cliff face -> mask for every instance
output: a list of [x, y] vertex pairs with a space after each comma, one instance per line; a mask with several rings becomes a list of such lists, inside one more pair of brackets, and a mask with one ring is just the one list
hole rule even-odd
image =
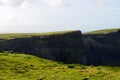
[[63, 34], [50, 35], [42, 36], [36, 36], [21, 38], [17, 38], [9, 40], [7, 40], [0, 42], [0, 50], [3, 51], [8, 51], [19, 52], [23, 53], [30, 54], [47, 59], [64, 62], [67, 63], [79, 63], [87, 65], [120, 65], [120, 31], [113, 33], [105, 35], [82, 35], [80, 31], [76, 31], [72, 32]]
[[83, 55], [84, 47], [81, 37], [81, 32], [80, 31], [76, 31], [74, 32], [63, 34], [44, 36], [36, 36], [25, 38], [18, 38], [10, 40], [5, 41], [0, 43], [0, 50], [3, 51], [9, 51], [25, 53], [31, 54], [36, 56], [44, 58], [53, 60], [57, 61], [61, 61], [67, 63], [73, 63], [71, 62], [78, 63], [82, 63], [80, 56], [81, 57], [80, 55]]
[[[90, 42], [86, 44], [88, 45], [86, 46], [90, 45], [89, 46], [88, 50], [89, 48], [88, 55], [89, 62], [88, 64], [103, 65], [120, 65], [120, 30], [116, 31], [118, 32], [115, 32], [107, 34], [102, 34], [104, 35], [100, 34], [94, 35], [95, 34], [91, 35], [84, 35], [85, 37], [89, 38], [87, 40]], [[84, 39], [83, 41], [85, 41]], [[91, 39], [89, 40], [88, 40], [89, 39]]]

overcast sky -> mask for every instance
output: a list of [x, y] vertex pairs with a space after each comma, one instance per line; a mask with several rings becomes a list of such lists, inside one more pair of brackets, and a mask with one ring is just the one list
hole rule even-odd
[[78, 30], [87, 31], [100, 29], [111, 28], [120, 28], [120, 0], [0, 0], [0, 33], [8, 33], [13, 32], [11, 33], [20, 32], [20, 33], [27, 32], [43, 32], [52, 31], [71, 30]]

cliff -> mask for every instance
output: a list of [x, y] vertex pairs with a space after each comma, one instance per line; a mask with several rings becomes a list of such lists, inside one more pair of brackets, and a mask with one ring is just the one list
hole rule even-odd
[[82, 57], [77, 55], [82, 55], [84, 54], [80, 52], [83, 51], [84, 47], [81, 37], [81, 32], [79, 31], [72, 31], [74, 32], [70, 32], [62, 34], [50, 35], [34, 36], [21, 38], [17, 38], [8, 40], [1, 42], [0, 43], [0, 50], [3, 51], [9, 51], [25, 53], [34, 55], [40, 57], [47, 59], [49, 59], [57, 61], [61, 61], [67, 63], [73, 63], [71, 62], [78, 63], [82, 63], [81, 58], [79, 57]]
[[119, 31], [107, 34], [98, 34], [92, 35], [94, 34], [81, 34], [81, 31], [75, 31], [69, 32], [62, 34], [46, 35], [34, 36], [15, 38], [7, 40], [4, 40], [0, 42], [0, 51], [10, 51], [17, 52], [34, 55], [43, 58], [58, 61], [66, 63], [78, 63], [86, 65], [120, 65], [120, 31], [118, 30]]

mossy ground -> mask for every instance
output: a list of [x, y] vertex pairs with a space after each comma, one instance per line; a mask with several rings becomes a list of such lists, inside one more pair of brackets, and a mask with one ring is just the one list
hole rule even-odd
[[120, 80], [120, 67], [101, 66], [85, 66], [78, 64], [65, 64], [58, 62], [56, 62], [49, 60], [44, 59], [29, 55], [23, 54], [18, 54], [6, 52], [2, 53], [0, 53], [0, 80]]

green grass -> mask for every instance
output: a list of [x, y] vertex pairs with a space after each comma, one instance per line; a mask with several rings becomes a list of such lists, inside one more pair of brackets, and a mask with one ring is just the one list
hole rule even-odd
[[44, 59], [29, 55], [23, 54], [19, 54], [4, 52], [6, 53], [0, 53], [0, 80], [120, 80], [120, 67], [98, 66], [97, 67], [93, 66], [85, 66], [78, 64], [65, 64], [58, 62], [53, 61]]
[[[5, 34], [0, 34], [0, 41], [3, 41], [1, 39], [9, 40], [10, 39], [18, 38], [25, 37], [38, 36], [43, 36], [56, 35], [60, 35], [70, 33], [77, 31], [78, 30], [72, 30], [70, 31], [61, 31], [51, 32], [37, 33], [5, 33], [7, 34], [3, 33]], [[117, 29], [106, 29], [93, 31], [84, 33], [85, 34], [106, 34], [114, 32], [118, 32], [116, 31], [120, 30], [120, 28], [115, 28]]]
[[120, 28], [115, 28], [117, 29], [106, 29], [93, 31], [84, 33], [85, 34], [107, 34], [111, 33], [116, 32], [119, 30], [120, 30]]
[[11, 39], [24, 37], [39, 36], [43, 36], [54, 35], [59, 35], [69, 33], [75, 32], [73, 31], [57, 31], [55, 32], [51, 32], [37, 33], [12, 33], [0, 34], [0, 39], [8, 39], [6, 40]]

